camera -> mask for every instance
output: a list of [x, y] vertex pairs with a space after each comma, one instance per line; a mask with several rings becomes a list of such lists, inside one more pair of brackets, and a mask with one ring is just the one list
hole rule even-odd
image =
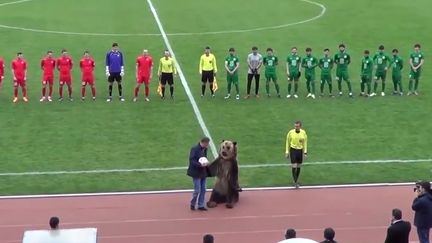
[[420, 182], [416, 182], [415, 186], [413, 190], [415, 191], [413, 192], [416, 192], [420, 190], [421, 186]]

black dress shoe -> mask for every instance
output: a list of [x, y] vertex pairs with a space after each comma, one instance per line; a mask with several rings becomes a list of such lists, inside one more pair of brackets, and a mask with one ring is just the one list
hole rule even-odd
[[190, 206], [190, 210], [195, 211], [195, 206]]
[[208, 209], [204, 207], [199, 207], [198, 210], [203, 211], [208, 211]]

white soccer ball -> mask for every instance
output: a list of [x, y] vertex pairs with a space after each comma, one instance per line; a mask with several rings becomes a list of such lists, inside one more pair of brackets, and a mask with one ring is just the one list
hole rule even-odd
[[205, 166], [209, 164], [209, 162], [207, 158], [205, 157], [201, 157], [201, 159], [200, 157], [198, 161], [201, 165]]

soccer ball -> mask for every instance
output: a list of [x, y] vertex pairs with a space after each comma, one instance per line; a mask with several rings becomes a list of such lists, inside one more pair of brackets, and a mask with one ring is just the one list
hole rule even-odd
[[205, 166], [209, 164], [209, 162], [207, 158], [206, 157], [202, 157], [200, 158], [199, 158], [198, 162], [203, 166]]

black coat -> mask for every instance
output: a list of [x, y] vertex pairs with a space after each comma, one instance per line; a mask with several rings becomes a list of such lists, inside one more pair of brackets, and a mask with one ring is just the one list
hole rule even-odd
[[207, 148], [202, 147], [199, 143], [198, 144], [191, 148], [189, 159], [189, 166], [187, 171], [187, 175], [193, 178], [205, 178], [207, 175], [207, 168], [202, 166], [199, 162], [199, 158], [203, 157], [207, 157]]
[[409, 236], [411, 229], [411, 224], [407, 221], [399, 221], [388, 227], [387, 234], [386, 238], [385, 243], [409, 243]]
[[424, 229], [425, 228], [432, 228], [432, 194], [428, 193], [426, 193], [414, 199], [412, 206], [412, 208], [415, 212], [414, 221], [414, 225], [418, 228]]

